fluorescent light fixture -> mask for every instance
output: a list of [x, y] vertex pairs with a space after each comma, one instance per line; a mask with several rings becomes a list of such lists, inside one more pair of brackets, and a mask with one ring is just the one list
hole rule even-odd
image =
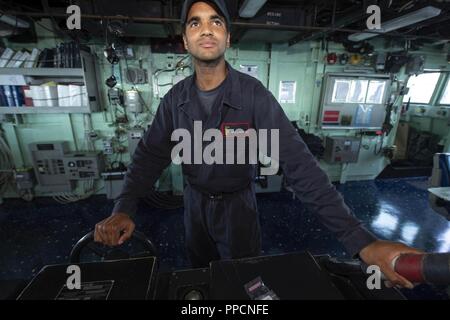
[[[423, 8], [388, 21], [381, 23], [381, 29], [367, 30], [365, 31], [375, 31], [385, 33], [398, 29], [421, 22], [422, 21], [438, 16], [441, 12], [441, 9], [432, 6], [428, 6]], [[357, 42], [368, 39], [374, 37], [378, 36], [380, 34], [362, 32], [349, 35], [348, 40]]]
[[31, 25], [27, 22], [19, 18], [11, 16], [5, 15], [0, 13], [0, 21], [5, 23], [14, 27], [21, 28], [29, 28], [30, 26]]
[[245, 0], [245, 1], [242, 5], [239, 11], [239, 16], [243, 18], [253, 18], [261, 8], [267, 1], [268, 0]]

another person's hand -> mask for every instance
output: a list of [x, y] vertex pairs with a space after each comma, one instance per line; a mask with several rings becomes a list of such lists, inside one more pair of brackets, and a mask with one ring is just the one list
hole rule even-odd
[[120, 245], [130, 238], [135, 228], [135, 224], [127, 214], [123, 213], [114, 213], [109, 217], [102, 221], [96, 224], [95, 228], [94, 239], [95, 242], [99, 242], [105, 245], [111, 246], [115, 246]]
[[379, 267], [381, 272], [383, 273], [391, 285], [403, 287], [411, 289], [414, 287], [412, 283], [397, 273], [395, 271], [393, 267], [392, 262], [395, 258], [402, 254], [422, 254], [423, 252], [400, 243], [381, 240], [377, 240], [364, 248], [360, 251], [359, 256], [367, 265], [375, 265]]

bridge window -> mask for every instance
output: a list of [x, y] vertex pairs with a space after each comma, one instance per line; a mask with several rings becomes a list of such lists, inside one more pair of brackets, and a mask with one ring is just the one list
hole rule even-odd
[[386, 109], [385, 102], [389, 95], [390, 87], [390, 80], [388, 75], [368, 74], [328, 73], [325, 78], [325, 90], [322, 96], [321, 113], [319, 120], [321, 128], [338, 129], [352, 129], [379, 130], [385, 118], [385, 113]]
[[331, 101], [333, 103], [363, 103], [378, 104], [382, 103], [383, 97], [384, 97], [386, 81], [374, 80], [354, 80], [336, 79], [333, 90], [333, 95]]
[[410, 76], [408, 83], [409, 93], [404, 97], [403, 102], [406, 103], [410, 100], [410, 103], [425, 104], [429, 104], [433, 95], [435, 88], [441, 74], [437, 72], [431, 73], [425, 73], [415, 76]]

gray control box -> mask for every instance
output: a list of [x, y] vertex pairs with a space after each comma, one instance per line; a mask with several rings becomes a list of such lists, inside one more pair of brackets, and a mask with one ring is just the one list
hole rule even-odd
[[[64, 141], [53, 141], [54, 142], [31, 143], [29, 148], [38, 185], [39, 190], [46, 192], [71, 192], [75, 186], [75, 181], [83, 181], [100, 178], [100, 174], [105, 168], [101, 152], [69, 152], [68, 143]], [[25, 176], [22, 180], [25, 180]]]
[[68, 149], [68, 144], [64, 141], [54, 141], [50, 142], [34, 143], [29, 144], [29, 149], [35, 172], [35, 175], [39, 185], [39, 189], [44, 192], [68, 192], [72, 191], [73, 186], [67, 177], [64, 165], [64, 155]]
[[356, 163], [358, 160], [359, 153], [361, 145], [361, 138], [342, 136], [334, 136], [332, 137], [326, 137], [325, 144], [324, 160], [329, 163]]

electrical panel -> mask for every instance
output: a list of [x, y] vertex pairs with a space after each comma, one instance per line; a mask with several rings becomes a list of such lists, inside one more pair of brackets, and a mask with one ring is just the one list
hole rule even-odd
[[103, 153], [106, 155], [110, 155], [114, 154], [113, 141], [113, 139], [111, 138], [107, 138], [102, 141], [103, 147]]
[[15, 180], [16, 186], [18, 190], [32, 190], [35, 184], [35, 177], [34, 173], [33, 168], [25, 168], [23, 169], [17, 169], [15, 173]]
[[135, 113], [139, 113], [143, 111], [143, 107], [141, 103], [140, 96], [139, 92], [136, 90], [129, 90], [125, 92], [125, 105], [128, 109], [131, 112]]
[[101, 158], [101, 154], [97, 152], [88, 152], [82, 153], [79, 152], [75, 153], [71, 153], [65, 154], [63, 160], [65, 171], [69, 180], [83, 181], [86, 180], [96, 179], [100, 178], [100, 172], [104, 170], [104, 165]]
[[[69, 152], [68, 143], [64, 141], [56, 141], [54, 142], [32, 143], [29, 146], [36, 178], [38, 182], [40, 190], [44, 192], [71, 192], [75, 186], [74, 181], [82, 181], [100, 178], [100, 174], [104, 169], [104, 163], [100, 152], [77, 152], [73, 153]], [[29, 184], [27, 176], [20, 179], [27, 185]]]
[[329, 163], [353, 163], [357, 162], [361, 145], [361, 138], [342, 136], [334, 136], [332, 137], [326, 137], [325, 144], [324, 160]]
[[68, 192], [72, 191], [73, 186], [67, 177], [64, 165], [64, 155], [68, 150], [68, 144], [64, 141], [57, 141], [55, 142], [33, 143], [29, 144], [29, 148], [37, 181], [38, 181], [40, 190], [44, 192]]
[[108, 172], [102, 173], [102, 178], [103, 176], [107, 199], [113, 199], [117, 198], [120, 194], [123, 188], [126, 171], [119, 171], [117, 172]]
[[114, 105], [122, 105], [123, 103], [123, 92], [121, 89], [117, 88], [112, 88], [108, 89], [108, 94], [109, 102]]
[[135, 56], [133, 48], [128, 46], [115, 44], [115, 49], [116, 53], [119, 58], [130, 59], [134, 59], [134, 55]]
[[143, 128], [132, 128], [128, 133], [128, 148], [130, 156], [131, 157], [132, 157], [139, 142], [144, 135], [144, 131], [145, 132]]

